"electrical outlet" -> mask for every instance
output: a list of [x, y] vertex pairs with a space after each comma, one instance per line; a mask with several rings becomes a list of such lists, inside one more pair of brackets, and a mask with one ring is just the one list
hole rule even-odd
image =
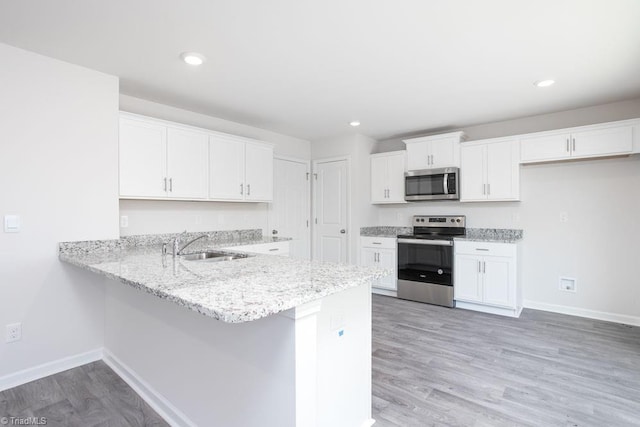
[[575, 278], [565, 277], [560, 277], [559, 280], [559, 289], [563, 291], [572, 292], [576, 293], [577, 287], [577, 281]]
[[120, 217], [120, 227], [123, 228], [127, 228], [129, 224], [128, 220], [128, 216], [124, 216], [124, 215]]
[[21, 327], [21, 323], [15, 323], [11, 324], [6, 325], [6, 342], [8, 343], [15, 342], [20, 340], [22, 335]]
[[569, 219], [568, 212], [562, 211], [564, 212], [560, 212], [560, 222], [565, 223], [569, 221]]

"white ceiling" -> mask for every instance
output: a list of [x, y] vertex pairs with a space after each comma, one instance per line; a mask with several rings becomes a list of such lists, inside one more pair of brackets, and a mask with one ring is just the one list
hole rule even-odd
[[[0, 41], [121, 77], [121, 92], [136, 96], [311, 140], [353, 131], [347, 123], [355, 118], [363, 123], [358, 132], [380, 139], [427, 130], [464, 126], [603, 103], [640, 96], [640, 0], [548, 0], [526, 1], [500, 0], [186, 0], [7, 0], [0, 2]], [[187, 66], [178, 58], [182, 51], [199, 51], [209, 59], [200, 69]], [[557, 85], [544, 89], [533, 87], [534, 80], [554, 78]]]

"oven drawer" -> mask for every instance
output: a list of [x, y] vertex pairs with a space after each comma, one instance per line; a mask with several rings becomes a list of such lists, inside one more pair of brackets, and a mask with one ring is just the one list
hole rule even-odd
[[383, 248], [392, 249], [396, 249], [396, 238], [384, 237], [379, 237], [361, 236], [361, 246], [364, 247]]
[[462, 241], [456, 240], [454, 243], [454, 250], [456, 254], [480, 255], [482, 256], [486, 255], [495, 256], [515, 256], [517, 251], [517, 245], [510, 243], [485, 242], [471, 241]]

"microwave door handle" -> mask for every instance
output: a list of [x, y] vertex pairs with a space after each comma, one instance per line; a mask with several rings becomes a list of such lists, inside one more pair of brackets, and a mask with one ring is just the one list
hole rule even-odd
[[443, 189], [444, 187], [444, 194], [449, 194], [448, 187], [448, 173], [445, 173], [444, 176]]

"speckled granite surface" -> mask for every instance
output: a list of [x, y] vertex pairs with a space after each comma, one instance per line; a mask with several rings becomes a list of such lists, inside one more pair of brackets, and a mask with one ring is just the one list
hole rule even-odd
[[[188, 261], [181, 258], [161, 255], [161, 244], [127, 246], [120, 240], [61, 243], [59, 257], [63, 261], [105, 276], [210, 317], [229, 323], [240, 323], [259, 319], [338, 292], [367, 283], [386, 274], [384, 270], [330, 263], [296, 260], [282, 256], [260, 255], [228, 261], [211, 262], [207, 261]], [[190, 247], [186, 252], [277, 241], [272, 238], [263, 239], [234, 239], [213, 241], [209, 239], [202, 239]]]
[[[205, 234], [208, 238], [199, 240], [190, 245], [185, 252], [190, 253], [199, 251], [205, 248], [214, 248], [277, 242], [291, 240], [290, 238], [274, 237], [262, 237], [262, 229], [249, 229], [245, 230], [194, 232], [186, 233], [181, 239], [182, 244]], [[167, 234], [143, 235], [124, 236], [119, 239], [111, 240], [64, 242], [59, 243], [59, 250], [61, 254], [96, 252], [105, 252], [142, 246], [159, 245], [167, 242], [169, 252], [171, 252], [171, 243], [180, 233], [171, 233]]]
[[523, 230], [519, 229], [498, 229], [476, 228], [466, 228], [466, 237], [457, 237], [453, 240], [482, 241], [488, 242], [509, 243], [515, 243], [523, 238]]
[[410, 234], [414, 231], [412, 227], [406, 227], [384, 226], [377, 226], [373, 227], [360, 227], [360, 236], [381, 237], [395, 237], [402, 234]]

